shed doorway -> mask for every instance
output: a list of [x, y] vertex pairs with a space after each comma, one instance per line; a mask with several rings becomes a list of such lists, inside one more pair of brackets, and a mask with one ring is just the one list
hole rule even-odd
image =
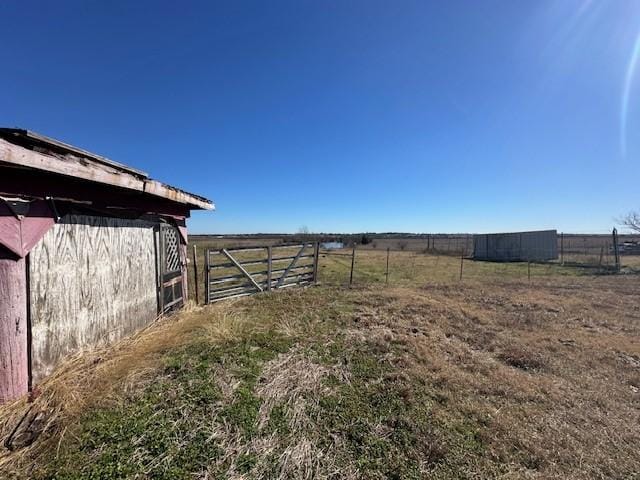
[[181, 307], [184, 302], [184, 295], [182, 271], [184, 267], [184, 263], [181, 257], [180, 239], [180, 235], [176, 227], [162, 222], [160, 225], [160, 290], [159, 300], [161, 313], [165, 313], [173, 309]]

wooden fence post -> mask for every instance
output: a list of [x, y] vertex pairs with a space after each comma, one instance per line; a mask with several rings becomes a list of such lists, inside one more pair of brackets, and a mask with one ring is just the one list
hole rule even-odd
[[460, 270], [459, 280], [461, 281], [462, 280], [463, 272], [463, 267], [464, 255], [464, 251], [461, 251], [461, 255]]
[[313, 283], [317, 283], [319, 264], [319, 253], [320, 243], [316, 241], [314, 248], [314, 255], [313, 276]]
[[386, 263], [386, 282], [385, 280], [386, 285], [388, 285], [389, 275], [389, 259], [390, 249], [388, 246], [387, 250]]
[[531, 278], [530, 261], [529, 262], [528, 260], [527, 264], [527, 268], [528, 280], [530, 284]]
[[199, 305], [199, 291], [198, 278], [197, 257], [197, 247], [194, 243], [193, 248], [193, 253], [194, 273], [194, 277], [195, 281], [194, 284], [195, 294], [196, 304]]
[[350, 277], [349, 286], [351, 286], [353, 282], [354, 265], [355, 261], [355, 254], [356, 248], [355, 243], [354, 241], [352, 252], [352, 259], [351, 266]]
[[564, 265], [564, 235], [561, 231], [560, 237], [561, 253], [560, 252], [561, 261], [561, 265]]

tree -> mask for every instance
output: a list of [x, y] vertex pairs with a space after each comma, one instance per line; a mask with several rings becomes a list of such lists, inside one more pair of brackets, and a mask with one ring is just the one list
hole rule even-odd
[[304, 225], [299, 228], [297, 233], [307, 235], [310, 233], [308, 226]]
[[640, 233], [640, 212], [636, 211], [631, 211], [618, 221], [624, 226], [635, 232]]

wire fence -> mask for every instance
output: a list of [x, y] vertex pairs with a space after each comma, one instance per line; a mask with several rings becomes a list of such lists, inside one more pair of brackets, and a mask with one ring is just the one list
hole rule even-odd
[[[609, 275], [617, 273], [616, 269], [603, 263], [598, 267], [574, 263], [546, 262], [493, 262], [476, 260], [463, 254], [455, 255], [430, 252], [405, 251], [388, 249], [382, 250], [367, 248], [359, 248], [328, 252], [320, 251], [318, 280], [322, 283], [347, 286], [354, 285], [381, 284], [400, 286], [409, 286], [420, 284], [471, 281], [482, 283], [515, 281], [520, 282], [533, 282], [554, 277]], [[620, 270], [624, 273], [640, 273], [640, 255], [623, 257], [630, 262]]]
[[[609, 234], [576, 234], [558, 233], [556, 237], [557, 247], [557, 257], [548, 262], [599, 269], [604, 268], [617, 268], [616, 257], [616, 250], [618, 250], [618, 262], [620, 267], [637, 265], [636, 259], [640, 254], [640, 235], [626, 234], [619, 234], [615, 240], [613, 232]], [[405, 252], [418, 252], [426, 254], [464, 256], [470, 258], [474, 256], [474, 234], [426, 234], [412, 237], [375, 237], [367, 245], [359, 245], [359, 249], [386, 250]], [[532, 259], [538, 255], [531, 255]]]
[[[331, 250], [320, 248], [318, 254], [317, 279], [320, 283], [348, 286], [370, 284], [411, 285], [434, 282], [439, 283], [470, 281], [485, 283], [495, 281], [507, 281], [530, 282], [555, 276], [598, 275], [619, 273], [627, 274], [640, 272], [640, 259], [639, 236], [620, 234], [616, 240], [612, 235], [561, 234], [557, 235], [558, 247], [558, 258], [543, 262], [524, 261], [508, 262], [480, 261], [473, 258], [473, 235], [425, 235], [409, 237], [375, 237], [365, 244], [357, 243], [361, 236], [352, 236], [352, 242], [334, 242], [340, 248]], [[195, 299], [205, 300], [205, 253], [208, 248], [231, 248], [248, 245], [244, 240], [232, 241], [226, 238], [202, 237], [193, 242], [198, 247], [189, 260], [189, 297]], [[264, 238], [264, 246], [280, 243], [282, 238]]]

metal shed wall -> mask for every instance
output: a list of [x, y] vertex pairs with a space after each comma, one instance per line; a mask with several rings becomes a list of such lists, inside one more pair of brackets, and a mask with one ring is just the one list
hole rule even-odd
[[546, 261], [558, 258], [557, 235], [557, 230], [548, 230], [544, 231], [520, 232], [493, 234], [482, 234], [474, 235], [474, 258], [480, 260], [507, 261]]
[[157, 281], [154, 230], [157, 224], [147, 221], [80, 215], [67, 215], [49, 231], [31, 251], [29, 261], [30, 308], [32, 341], [32, 374], [34, 383], [48, 375], [64, 356], [85, 348], [115, 341], [147, 325], [157, 317]]

